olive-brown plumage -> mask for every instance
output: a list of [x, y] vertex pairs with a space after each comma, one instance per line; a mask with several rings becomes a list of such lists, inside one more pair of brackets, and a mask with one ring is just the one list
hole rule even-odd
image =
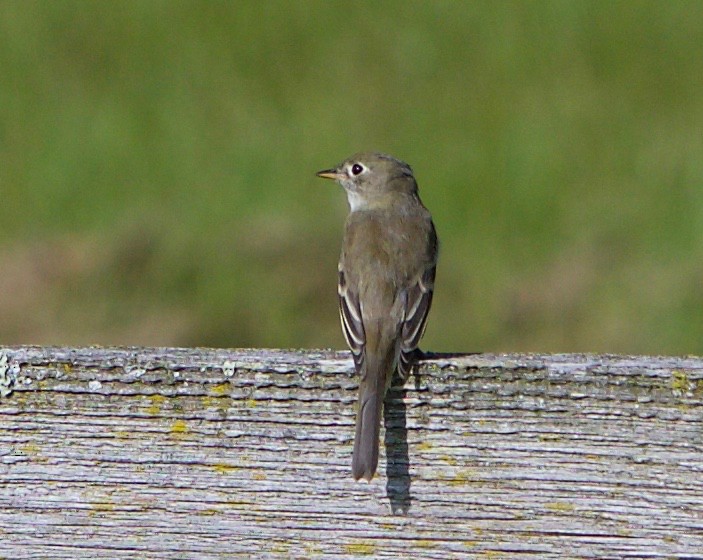
[[359, 398], [352, 466], [353, 478], [371, 480], [376, 472], [379, 449], [380, 418], [386, 392], [396, 369], [406, 379], [414, 355], [424, 331], [433, 293], [438, 244], [434, 226], [429, 212], [422, 204], [411, 168], [407, 164], [388, 155], [377, 153], [361, 153], [351, 157], [335, 168], [318, 172], [319, 177], [335, 179], [346, 191], [350, 207], [339, 264], [338, 291], [341, 323], [346, 340], [352, 352], [357, 372], [360, 377]]

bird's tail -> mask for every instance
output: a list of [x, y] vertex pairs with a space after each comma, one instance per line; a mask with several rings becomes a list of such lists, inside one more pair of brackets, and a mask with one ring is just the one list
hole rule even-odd
[[395, 364], [395, 349], [391, 347], [387, 351], [378, 353], [367, 353], [362, 367], [359, 391], [359, 405], [356, 422], [356, 432], [354, 444], [352, 463], [352, 473], [355, 480], [363, 478], [370, 482], [377, 469], [379, 450], [380, 420], [386, 391], [392, 377]]

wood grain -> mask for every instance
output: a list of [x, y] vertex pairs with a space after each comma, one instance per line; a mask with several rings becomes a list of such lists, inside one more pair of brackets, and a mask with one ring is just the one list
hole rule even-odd
[[0, 559], [213, 558], [674, 558], [703, 559], [703, 362], [700, 358], [632, 357], [581, 355], [434, 355], [422, 362], [415, 377], [388, 395], [380, 472], [371, 484], [355, 483], [350, 474], [356, 384], [349, 353], [329, 351], [235, 350], [149, 348], [63, 348], [0, 347], [0, 352], [0, 460]]

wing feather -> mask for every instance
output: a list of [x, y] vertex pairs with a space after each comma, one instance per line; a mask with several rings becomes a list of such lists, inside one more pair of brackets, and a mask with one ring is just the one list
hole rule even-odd
[[360, 371], [363, 361], [364, 351], [366, 338], [363, 324], [359, 299], [358, 295], [347, 283], [344, 272], [340, 266], [339, 273], [338, 284], [339, 310], [343, 333], [345, 337], [347, 344], [352, 352], [353, 357], [357, 371]]
[[406, 314], [401, 330], [401, 337], [400, 356], [398, 365], [399, 373], [405, 379], [410, 371], [415, 353], [426, 327], [427, 319], [432, 301], [436, 269], [435, 265], [425, 271], [415, 284], [411, 286], [407, 293]]

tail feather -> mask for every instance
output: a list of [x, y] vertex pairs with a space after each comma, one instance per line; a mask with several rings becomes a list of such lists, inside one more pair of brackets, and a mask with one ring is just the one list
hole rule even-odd
[[362, 366], [361, 377], [359, 389], [359, 405], [356, 422], [356, 431], [352, 462], [352, 475], [357, 480], [363, 478], [369, 481], [374, 477], [377, 468], [379, 452], [380, 421], [386, 391], [390, 383], [395, 365], [397, 351], [395, 345], [389, 345], [388, 349], [382, 352], [367, 354]]
[[379, 452], [380, 418], [383, 400], [383, 395], [374, 390], [360, 396], [359, 409], [357, 414], [356, 429], [352, 462], [352, 473], [355, 480], [363, 478], [369, 481], [373, 478], [377, 468]]

